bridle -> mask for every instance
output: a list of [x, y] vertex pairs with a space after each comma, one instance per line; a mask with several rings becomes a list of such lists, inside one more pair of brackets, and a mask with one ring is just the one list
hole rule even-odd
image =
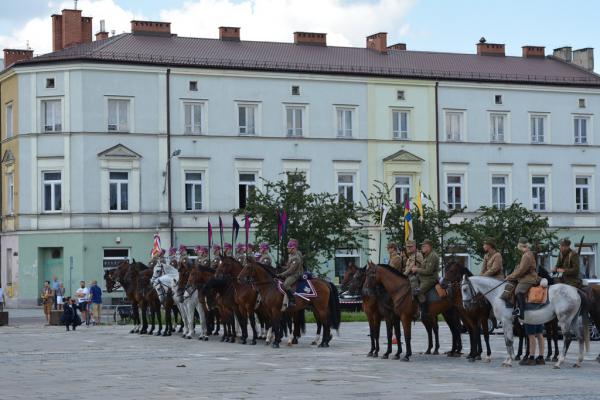
[[[461, 291], [464, 286], [468, 286], [470, 297], [467, 301], [463, 297], [463, 305], [467, 308], [471, 307], [475, 305], [480, 304], [480, 301], [474, 300], [477, 296], [478, 293], [475, 290], [470, 279], [466, 276], [464, 280], [461, 284]], [[502, 285], [507, 281], [502, 279], [499, 284], [490, 289], [484, 293], [481, 293], [483, 298], [490, 293]]]

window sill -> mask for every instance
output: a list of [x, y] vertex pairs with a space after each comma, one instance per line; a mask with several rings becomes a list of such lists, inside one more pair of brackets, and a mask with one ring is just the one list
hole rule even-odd
[[57, 214], [61, 214], [64, 212], [61, 210], [45, 210], [41, 212], [41, 215], [50, 215]]
[[412, 140], [408, 137], [398, 137], [394, 136], [393, 135], [392, 140], [399, 141], [409, 141]]
[[506, 141], [494, 140], [490, 140], [490, 144], [504, 144], [508, 143]]
[[128, 130], [107, 130], [108, 133], [132, 133]]
[[252, 137], [257, 136], [257, 134], [255, 133], [238, 133], [238, 136], [245, 137], [249, 137], [247, 136]]
[[549, 143], [543, 142], [532, 142], [529, 144], [536, 145], [544, 145]]
[[187, 214], [202, 213], [206, 211], [202, 209], [198, 209], [196, 210], [185, 210], [184, 212]]
[[286, 135], [287, 138], [298, 139], [298, 138], [302, 138], [305, 136], [301, 135]]
[[337, 135], [336, 138], [339, 139], [354, 139], [354, 137], [352, 136], [345, 136]]
[[109, 210], [108, 213], [111, 214], [123, 214], [130, 213], [133, 211], [127, 210]]

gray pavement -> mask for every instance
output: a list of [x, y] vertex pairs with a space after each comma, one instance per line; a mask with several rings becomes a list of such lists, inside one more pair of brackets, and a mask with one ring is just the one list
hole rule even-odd
[[[426, 335], [420, 324], [415, 325], [413, 331], [413, 350], [415, 354], [410, 363], [364, 357], [369, 348], [368, 327], [366, 323], [343, 323], [339, 338], [335, 337], [329, 349], [319, 349], [309, 344], [316, 327], [309, 324], [307, 330], [310, 335], [301, 339], [301, 344], [291, 348], [272, 349], [261, 344], [255, 346], [221, 343], [215, 338], [208, 342], [183, 339], [177, 336], [163, 338], [128, 334], [129, 326], [80, 327], [76, 332], [65, 332], [63, 327], [43, 326], [43, 320], [34, 314], [40, 310], [12, 310], [11, 326], [0, 328], [0, 400], [57, 398], [100, 399], [251, 399], [255, 398], [314, 399], [318, 396], [330, 399], [344, 398], [445, 399], [502, 399], [510, 397], [549, 399], [600, 399], [596, 385], [600, 365], [594, 359], [600, 350], [600, 342], [593, 342], [582, 369], [570, 368], [576, 354], [571, 352], [563, 369], [555, 370], [550, 366], [502, 368], [504, 349], [502, 336], [492, 336], [492, 363], [469, 363], [464, 359], [417, 354], [424, 350]], [[450, 347], [450, 336], [446, 328], [441, 328], [442, 351]]]

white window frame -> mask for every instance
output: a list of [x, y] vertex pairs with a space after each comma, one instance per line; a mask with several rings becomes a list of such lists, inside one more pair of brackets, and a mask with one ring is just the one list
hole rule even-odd
[[6, 138], [10, 138], [14, 136], [14, 106], [12, 101], [5, 104], [6, 126]]
[[[64, 132], [64, 116], [63, 103], [62, 98], [44, 98], [40, 100], [40, 107], [41, 123], [40, 132], [45, 133], [49, 133]], [[51, 114], [52, 119], [51, 124], [48, 124], [47, 118], [46, 107], [50, 104], [58, 104], [58, 106], [53, 107], [53, 111]], [[57, 123], [57, 119], [60, 119], [59, 123]], [[58, 125], [60, 129], [57, 128]]]
[[[509, 137], [510, 117], [508, 113], [504, 112], [498, 112], [494, 111], [489, 113], [489, 117], [488, 119], [489, 123], [490, 141], [492, 143], [509, 143]], [[500, 118], [502, 121], [502, 132], [500, 132], [500, 122], [499, 124]]]
[[[575, 211], [578, 212], [584, 212], [582, 213], [589, 212], [592, 208], [592, 198], [593, 194], [592, 185], [593, 178], [591, 175], [587, 175], [577, 174], [575, 177]], [[587, 209], [583, 209], [583, 201], [577, 202], [577, 193], [580, 189], [582, 191], [587, 189]], [[588, 183], [584, 184], [578, 184], [576, 179], [586, 179]], [[580, 200], [583, 198], [580, 194]]]
[[[357, 184], [356, 172], [340, 171], [336, 171], [336, 177], [337, 189], [338, 201], [339, 199], [341, 189], [344, 191], [344, 196], [347, 201], [347, 195], [349, 189], [352, 197], [351, 202], [356, 204], [357, 200], [356, 182]], [[353, 181], [349, 183], [347, 182], [340, 182], [340, 176], [350, 176]]]
[[[183, 198], [184, 208], [185, 212], [200, 212], [204, 210], [204, 187], [205, 175], [204, 171], [194, 170], [184, 170], [183, 174], [184, 186], [184, 194]], [[187, 186], [192, 184], [192, 200], [192, 208], [188, 210], [187, 197]], [[200, 184], [201, 201], [200, 199], [200, 208], [195, 208], [196, 205], [195, 192], [196, 194], [195, 187]], [[187, 174], [201, 174], [201, 180], [192, 179], [188, 179]]]
[[[411, 110], [406, 109], [392, 108], [391, 111], [391, 124], [392, 138], [396, 140], [410, 140], [411, 115]], [[406, 129], [402, 130], [401, 121], [402, 123], [402, 114], [406, 115]], [[398, 130], [394, 130], [394, 126], [397, 118], [398, 120]]]
[[[207, 116], [206, 109], [206, 102], [202, 101], [187, 99], [182, 99], [181, 103], [182, 115], [182, 134], [187, 135], [202, 135], [206, 133], [206, 120]], [[186, 122], [186, 107], [192, 107], [190, 116], [191, 120], [190, 131], [188, 131], [188, 126]], [[194, 107], [200, 107], [200, 122], [198, 125], [194, 119]], [[199, 126], [199, 131], [195, 130]]]
[[14, 215], [14, 174], [13, 172], [9, 172], [8, 174], [7, 172], [7, 189], [8, 187], [7, 193], [7, 214], [10, 215]]
[[[550, 143], [550, 115], [543, 113], [529, 113], [529, 136], [531, 144], [546, 144]], [[537, 128], [535, 128], [535, 119], [542, 119], [543, 123], [543, 137], [541, 141], [539, 139], [539, 133], [537, 132]]]
[[[549, 197], [549, 175], [541, 173], [535, 173], [530, 176], [530, 188], [531, 210], [539, 212], [549, 212], [549, 205], [548, 201]], [[544, 189], [544, 207], [542, 210], [539, 206], [536, 210], [536, 202], [533, 200], [536, 198], [533, 193], [534, 188], [537, 189], [538, 194], [537, 196], [539, 205], [539, 189], [542, 188]], [[542, 177], [545, 179], [543, 184], [533, 182], [533, 178], [540, 178]]]
[[[58, 213], [62, 212], [63, 206], [63, 174], [62, 170], [45, 170], [41, 172], [42, 188], [41, 192], [42, 198], [42, 212], [46, 214], [47, 213]], [[50, 200], [51, 205], [50, 209], [46, 209], [46, 201], [45, 192], [48, 185], [51, 191]], [[55, 208], [56, 199], [55, 194], [56, 186], [60, 187], [60, 200], [61, 208]], [[56, 173], [60, 174], [60, 180], [46, 180], [45, 175], [49, 173]]]
[[[450, 210], [456, 209], [464, 207], [465, 203], [464, 201], [465, 197], [465, 174], [456, 172], [447, 172], [445, 178], [445, 182], [446, 192], [445, 190], [447, 208]], [[451, 204], [448, 197], [448, 191], [451, 187], [454, 188], [460, 188], [460, 203], [456, 204], [456, 189], [453, 190], [453, 200]], [[449, 177], [460, 177], [460, 183], [449, 183]]]
[[[134, 123], [134, 108], [135, 106], [133, 97], [106, 96], [106, 126], [107, 132], [112, 133], [131, 133], [135, 132]], [[128, 106], [127, 113], [127, 125], [123, 130], [119, 125], [119, 119], [120, 113], [118, 105], [116, 109], [117, 111], [117, 120], [116, 129], [110, 129], [110, 108], [109, 104], [113, 101], [120, 101], [127, 102]]]
[[[357, 121], [356, 112], [356, 107], [352, 106], [335, 106], [335, 111], [334, 115], [335, 117], [336, 137], [339, 138], [351, 138], [355, 137], [356, 127], [356, 119]], [[350, 128], [347, 125], [346, 113], [350, 113]]]
[[[490, 182], [491, 186], [491, 205], [496, 207], [500, 209], [505, 209], [509, 203], [509, 177], [507, 174], [499, 173], [492, 173]], [[504, 178], [504, 183], [502, 184], [494, 183], [494, 178]], [[500, 201], [500, 192], [503, 188], [504, 192], [504, 205]], [[494, 193], [495, 189], [497, 192], [497, 201], [494, 200]]]
[[[467, 130], [466, 117], [466, 112], [463, 110], [459, 110], [449, 109], [444, 111], [444, 135], [445, 141], [450, 142], [463, 142], [467, 140], [467, 136], [466, 134]], [[449, 119], [451, 115], [455, 115], [459, 117], [459, 127], [458, 136], [449, 137], [448, 125]]]
[[[235, 114], [237, 123], [236, 124], [238, 135], [243, 136], [255, 136], [259, 135], [260, 117], [260, 103], [256, 102], [244, 102], [240, 101], [236, 103], [235, 110]], [[248, 127], [247, 123], [248, 117], [248, 109], [254, 109], [254, 123], [252, 132], [248, 132]], [[239, 121], [240, 117], [240, 109], [245, 107], [246, 111], [245, 112], [246, 126], [242, 126]], [[242, 132], [243, 128], [247, 131]]]
[[[592, 126], [592, 118], [590, 115], [575, 114], [573, 117], [573, 124], [572, 122], [573, 130], [573, 143], [577, 145], [588, 145], [592, 144], [593, 131]], [[581, 123], [577, 126], [577, 120], [585, 120], [586, 122], [585, 137], [585, 141], [582, 141], [581, 134]]]
[[[285, 136], [291, 138], [308, 137], [308, 127], [307, 123], [308, 119], [308, 109], [307, 105], [303, 104], [284, 104], [284, 110], [283, 114], [284, 128]], [[295, 132], [292, 134], [289, 133], [288, 126], [288, 120], [287, 116], [289, 108], [293, 110], [300, 109], [301, 111], [301, 131], [299, 135]], [[296, 114], [293, 117], [293, 125], [292, 130], [297, 130], [296, 123]]]
[[[394, 191], [394, 199], [395, 203], [400, 205], [404, 204], [404, 195], [407, 191], [408, 193], [409, 202], [411, 198], [412, 190], [413, 176], [406, 174], [394, 174], [393, 177], [394, 181], [393, 185]], [[408, 184], [398, 184], [398, 178], [408, 178]], [[399, 202], [397, 194], [399, 188], [402, 197]]]
[[[118, 170], [108, 170], [108, 206], [109, 212], [114, 213], [131, 212], [131, 199], [132, 201], [131, 191], [132, 187], [131, 183], [132, 175], [131, 177], [132, 172], [127, 170], [116, 169]], [[117, 184], [117, 196], [116, 200], [117, 208], [115, 209], [111, 209], [110, 204], [110, 186], [113, 184]], [[123, 182], [127, 184], [127, 209], [122, 209], [121, 203], [122, 203], [122, 186]], [[111, 178], [110, 175], [112, 173], [127, 173], [127, 180], [123, 179]]]
[[[249, 197], [249, 186], [254, 186], [254, 191], [258, 190], [259, 178], [259, 172], [255, 170], [236, 170], [237, 180], [237, 192], [238, 208], [243, 208], [240, 202], [239, 193], [241, 184], [242, 185], [246, 186], [245, 192], [246, 204]], [[241, 181], [241, 176], [239, 176], [243, 174], [250, 174], [254, 175], [254, 179], [252, 182], [246, 181]]]

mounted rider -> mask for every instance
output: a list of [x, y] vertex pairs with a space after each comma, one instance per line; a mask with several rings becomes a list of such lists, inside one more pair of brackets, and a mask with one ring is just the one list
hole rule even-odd
[[151, 269], [152, 268], [162, 261], [164, 261], [165, 250], [161, 248], [161, 249], [153, 254], [151, 259], [148, 265]]
[[523, 253], [519, 264], [511, 274], [505, 279], [510, 282], [518, 282], [515, 290], [516, 306], [513, 315], [517, 316], [521, 319], [524, 319], [525, 305], [525, 299], [528, 292], [531, 287], [538, 284], [540, 280], [536, 270], [536, 259], [531, 249], [527, 238], [522, 237], [519, 240], [517, 248]]
[[264, 265], [268, 266], [272, 266], [272, 259], [269, 253], [270, 249], [270, 247], [269, 243], [263, 242], [259, 245], [260, 254], [258, 260], [258, 262]]
[[209, 267], [208, 248], [204, 246], [196, 246], [195, 248], [195, 252], [197, 256], [197, 261], [196, 259], [197, 265], [198, 265], [202, 267]]
[[[439, 276], [439, 258], [437, 254], [433, 249], [433, 242], [427, 239], [422, 242], [421, 247], [422, 252], [420, 254], [416, 249], [416, 244], [412, 244], [410, 249], [413, 262], [409, 256], [409, 262], [407, 262], [407, 270], [413, 293], [415, 293], [420, 306], [421, 318], [422, 320], [427, 317], [427, 293], [434, 287], [438, 280]], [[421, 262], [419, 264], [419, 254]], [[407, 246], [408, 249], [408, 241]]]
[[189, 261], [189, 257], [186, 246], [182, 244], [182, 245], [179, 246], [178, 252], [179, 258], [179, 262], [184, 264], [187, 265], [188, 265]]
[[226, 257], [232, 257], [233, 249], [233, 248], [232, 244], [226, 242], [223, 246], [223, 256]]
[[481, 276], [489, 277], [494, 278], [500, 280], [504, 280], [502, 256], [497, 250], [496, 243], [495, 239], [490, 237], [484, 240], [483, 248], [485, 253], [481, 272]]
[[406, 261], [404, 256], [399, 253], [397, 244], [394, 242], [389, 242], [387, 246], [389, 257], [389, 265], [393, 268], [403, 273]]
[[236, 246], [235, 254], [235, 258], [240, 264], [244, 265], [245, 261], [246, 250], [246, 246], [242, 243], [238, 243]]
[[560, 274], [559, 275], [558, 279], [560, 283], [568, 284], [577, 288], [582, 288], [582, 280], [580, 274], [579, 256], [577, 252], [571, 248], [571, 241], [567, 238], [563, 238], [560, 243], [560, 250], [557, 262], [552, 272]]
[[168, 253], [168, 260], [169, 264], [177, 268], [178, 268], [177, 261], [177, 249], [174, 247], [170, 247]]
[[298, 241], [295, 239], [290, 239], [287, 246], [289, 257], [286, 265], [286, 269], [284, 272], [277, 275], [280, 279], [285, 279], [283, 285], [288, 297], [288, 308], [294, 307], [295, 303], [293, 292], [296, 282], [301, 278], [304, 273], [303, 262], [302, 255], [298, 249]]
[[213, 253], [213, 257], [211, 261], [211, 268], [216, 269], [218, 267], [222, 257], [221, 256], [221, 246], [217, 244], [214, 244], [212, 249]]

